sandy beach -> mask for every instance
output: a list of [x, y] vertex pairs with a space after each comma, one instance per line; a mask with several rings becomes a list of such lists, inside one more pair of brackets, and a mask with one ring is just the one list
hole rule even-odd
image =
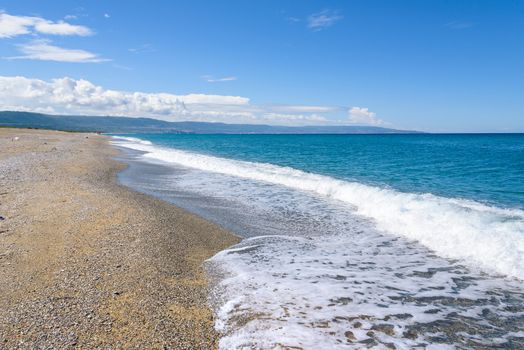
[[213, 327], [213, 314], [206, 304], [208, 284], [201, 263], [217, 252], [237, 242], [238, 238], [213, 224], [167, 203], [133, 191], [118, 184], [115, 175], [126, 166], [114, 159], [118, 151], [109, 145], [107, 137], [93, 134], [13, 129], [0, 129], [0, 311], [0, 349], [211, 349], [217, 346], [218, 336]]

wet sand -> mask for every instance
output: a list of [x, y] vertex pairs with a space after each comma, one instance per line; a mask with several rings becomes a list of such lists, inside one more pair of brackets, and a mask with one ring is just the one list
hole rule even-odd
[[237, 242], [238, 238], [217, 226], [172, 205], [118, 185], [115, 174], [126, 166], [114, 159], [118, 152], [109, 145], [107, 137], [90, 134], [0, 128], [0, 254], [0, 349], [215, 349], [219, 335], [213, 330], [213, 314], [206, 304], [208, 284], [201, 263], [218, 251]]

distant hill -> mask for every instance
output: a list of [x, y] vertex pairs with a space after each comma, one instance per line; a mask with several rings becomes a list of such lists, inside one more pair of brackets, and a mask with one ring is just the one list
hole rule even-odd
[[139, 118], [96, 116], [77, 116], [51, 115], [36, 113], [8, 111], [0, 111], [0, 126], [9, 127], [32, 128], [92, 132], [117, 133], [184, 133], [207, 134], [394, 134], [419, 133], [415, 131], [398, 130], [379, 127], [365, 126], [305, 126], [297, 127], [262, 125], [197, 122], [170, 122], [149, 118]]

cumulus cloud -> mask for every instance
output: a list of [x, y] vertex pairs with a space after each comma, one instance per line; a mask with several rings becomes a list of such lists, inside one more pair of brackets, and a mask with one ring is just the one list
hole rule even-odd
[[108, 59], [101, 58], [96, 54], [84, 50], [76, 49], [69, 49], [56, 46], [51, 44], [51, 41], [47, 40], [36, 40], [23, 44], [17, 45], [18, 50], [23, 54], [19, 56], [7, 57], [9, 59], [26, 59], [39, 60], [63, 62], [77, 62], [81, 63], [92, 62], [96, 63], [101, 62], [108, 61]]
[[32, 111], [39, 111], [43, 110], [60, 114], [112, 115], [138, 117], [148, 116], [160, 119], [183, 119], [190, 116], [190, 112], [187, 106], [192, 106], [201, 110], [205, 107], [211, 108], [222, 105], [231, 106], [240, 106], [249, 104], [249, 99], [237, 96], [229, 96], [196, 94], [178, 95], [162, 93], [129, 92], [105, 89], [86, 80], [76, 80], [69, 77], [47, 81], [22, 77], [0, 77], [0, 110], [12, 109]]
[[40, 17], [26, 16], [15, 16], [4, 13], [0, 13], [0, 38], [11, 38], [16, 36], [34, 33], [53, 35], [70, 36], [74, 35], [79, 36], [87, 36], [93, 34], [92, 30], [84, 26], [71, 24], [62, 20], [54, 22]]
[[319, 31], [326, 28], [331, 26], [343, 18], [342, 14], [341, 16], [338, 11], [328, 10], [323, 10], [323, 11], [310, 15], [307, 22], [309, 28], [315, 31]]
[[252, 105], [249, 98], [240, 96], [203, 94], [183, 94], [139, 92], [106, 89], [87, 80], [65, 77], [48, 81], [18, 76], [14, 77], [0, 76], [0, 110], [10, 110], [29, 111], [56, 114], [124, 116], [129, 117], [147, 117], [170, 121], [180, 121], [184, 120], [214, 122], [285, 125], [336, 125], [356, 123], [377, 125], [384, 123], [366, 108], [353, 107], [350, 111], [350, 118], [342, 120], [341, 117], [347, 115], [348, 107], [340, 107], [305, 105]]
[[367, 108], [356, 107], [352, 107], [348, 112], [349, 118], [349, 122], [352, 124], [378, 125], [384, 125], [385, 123], [384, 121], [376, 117], [376, 113], [372, 112]]

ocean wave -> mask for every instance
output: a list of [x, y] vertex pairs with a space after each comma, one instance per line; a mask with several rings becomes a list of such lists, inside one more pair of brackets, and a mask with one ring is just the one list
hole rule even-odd
[[391, 189], [378, 187], [337, 179], [331, 177], [266, 163], [258, 163], [222, 158], [174, 149], [155, 146], [148, 141], [132, 138], [115, 137], [113, 142], [118, 145], [145, 152], [144, 159], [160, 161], [211, 172], [279, 185], [333, 199], [349, 204], [356, 213], [373, 220], [379, 230], [417, 241], [443, 257], [462, 260], [470, 266], [489, 272], [524, 279], [524, 210], [500, 208], [469, 200], [441, 197], [430, 194], [404, 193]]
[[141, 145], [152, 145], [152, 143], [150, 141], [144, 140], [138, 138], [130, 137], [116, 136], [112, 136], [113, 139], [117, 141], [123, 142], [127, 142], [134, 143]]

